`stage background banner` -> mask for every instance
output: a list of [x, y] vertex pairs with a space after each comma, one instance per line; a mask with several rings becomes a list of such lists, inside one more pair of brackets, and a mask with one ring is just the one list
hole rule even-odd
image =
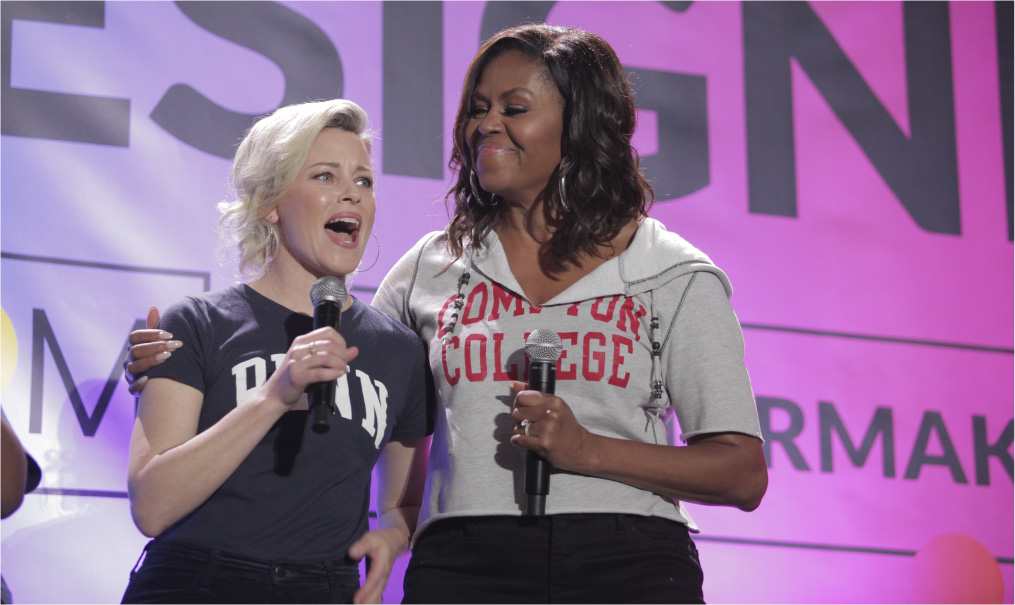
[[[126, 337], [153, 304], [162, 308], [187, 294], [223, 288], [238, 280], [234, 263], [217, 248], [215, 203], [227, 197], [231, 151], [254, 119], [283, 104], [342, 96], [363, 105], [377, 134], [373, 157], [378, 177], [377, 262], [353, 281], [352, 294], [368, 301], [388, 269], [423, 233], [444, 227], [451, 127], [465, 70], [481, 41], [502, 27], [535, 20], [589, 29], [612, 43], [633, 80], [640, 121], [634, 141], [658, 198], [650, 214], [708, 253], [730, 276], [765, 435], [771, 486], [755, 513], [693, 505], [709, 602], [943, 602], [954, 579], [983, 592], [967, 598], [1013, 602], [1013, 457], [1012, 4], [891, 2], [2, 2], [2, 47], [2, 401], [3, 414], [43, 469], [42, 484], [2, 526], [2, 571], [19, 603], [117, 603], [146, 540], [132, 524], [126, 494], [126, 456], [135, 405], [121, 376]], [[404, 557], [384, 597], [400, 601]]]

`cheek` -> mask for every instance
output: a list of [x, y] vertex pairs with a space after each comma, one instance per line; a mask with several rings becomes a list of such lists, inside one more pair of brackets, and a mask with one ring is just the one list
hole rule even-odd
[[561, 133], [558, 128], [553, 128], [553, 124], [540, 123], [527, 126], [525, 130], [518, 133], [520, 139], [528, 141], [528, 148], [530, 152], [535, 151], [538, 155], [541, 161], [550, 161], [555, 157], [559, 159], [560, 155], [560, 139]]
[[375, 225], [376, 215], [376, 203], [374, 202], [370, 204], [369, 209], [363, 208], [362, 212], [363, 216], [363, 224], [360, 226], [368, 231], [372, 231]]
[[559, 159], [562, 154], [562, 141], [563, 133], [562, 126], [559, 122], [555, 122], [553, 127], [548, 129], [549, 134], [547, 138], [547, 149], [552, 151], [553, 154]]
[[560, 132], [549, 132], [545, 129], [533, 134], [534, 140], [538, 140], [536, 147], [539, 152], [540, 163], [552, 164], [554, 167], [561, 161], [561, 155]]
[[466, 128], [464, 132], [464, 137], [466, 145], [466, 149], [471, 156], [473, 150], [474, 138], [477, 128], [473, 123], [475, 121], [471, 120], [470, 121]]

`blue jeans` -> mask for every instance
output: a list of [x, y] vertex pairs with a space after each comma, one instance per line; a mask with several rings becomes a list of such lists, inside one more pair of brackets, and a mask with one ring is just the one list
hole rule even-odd
[[404, 581], [404, 603], [702, 603], [703, 576], [695, 546], [684, 524], [659, 518], [620, 514], [570, 514], [541, 517], [464, 517], [438, 521], [426, 528], [416, 541]]
[[280, 560], [270, 561], [179, 543], [153, 541], [147, 545], [138, 566], [132, 571], [130, 581], [123, 597], [123, 603], [350, 603], [359, 585], [359, 566], [352, 561], [293, 562]]

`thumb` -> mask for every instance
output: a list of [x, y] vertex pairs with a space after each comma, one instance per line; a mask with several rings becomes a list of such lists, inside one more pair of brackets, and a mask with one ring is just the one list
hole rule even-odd
[[156, 327], [160, 317], [158, 310], [155, 306], [151, 306], [148, 312], [146, 327], [149, 329], [153, 329]]
[[367, 543], [368, 537], [366, 534], [350, 546], [347, 554], [350, 558], [356, 561], [360, 560], [369, 553], [369, 546]]
[[355, 561], [360, 561], [366, 553], [360, 542], [356, 542], [349, 549], [347, 553], [349, 558]]

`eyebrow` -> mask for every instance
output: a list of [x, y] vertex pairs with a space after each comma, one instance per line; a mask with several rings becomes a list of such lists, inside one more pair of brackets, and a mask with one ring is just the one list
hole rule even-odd
[[[332, 167], [337, 169], [341, 168], [341, 164], [336, 162], [318, 162], [308, 167], [312, 168], [320, 166]], [[372, 172], [372, 168], [368, 166], [359, 165], [355, 167], [356, 171]]]
[[[534, 95], [533, 91], [524, 87], [516, 87], [503, 92], [498, 97], [502, 99], [517, 93], [526, 93], [530, 95]], [[490, 101], [487, 97], [478, 91], [474, 90], [471, 97], [484, 101]]]

